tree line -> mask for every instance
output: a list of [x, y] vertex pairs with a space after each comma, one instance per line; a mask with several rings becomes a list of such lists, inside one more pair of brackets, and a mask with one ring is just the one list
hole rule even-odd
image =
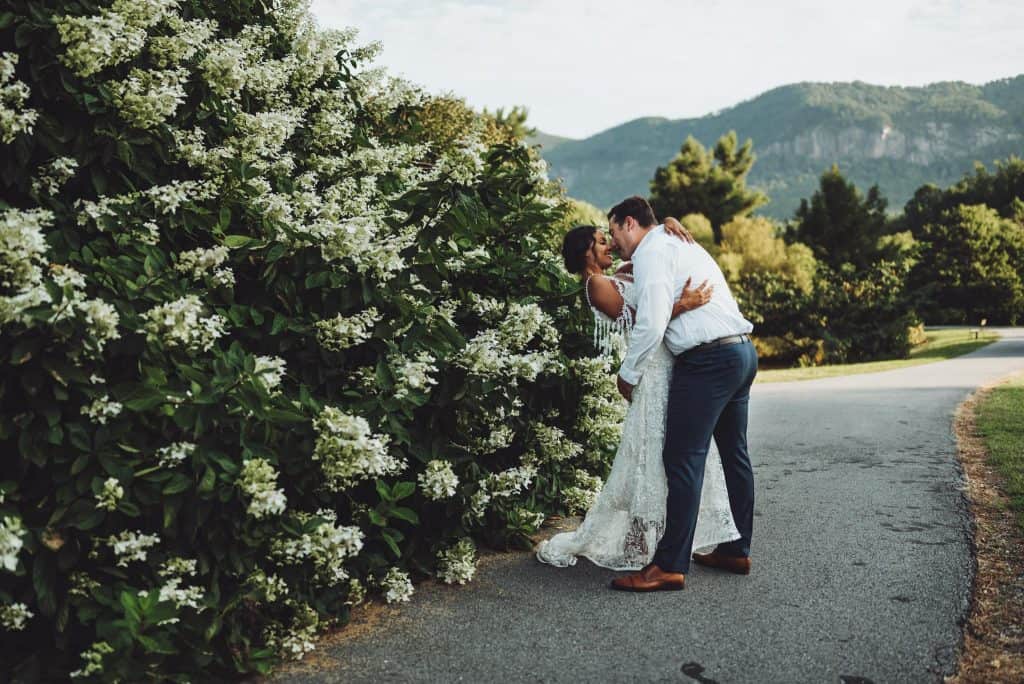
[[771, 200], [765, 192], [747, 186], [746, 179], [756, 159], [751, 139], [740, 145], [735, 132], [729, 132], [709, 150], [690, 136], [669, 164], [656, 170], [650, 184], [650, 200], [658, 216], [677, 216], [718, 260], [744, 310], [756, 325], [761, 354], [768, 363], [809, 365], [900, 357], [924, 339], [923, 324], [1015, 324], [1024, 318], [1024, 160], [1014, 157], [996, 163], [994, 172], [979, 164], [952, 187], [922, 186], [900, 212], [892, 212], [877, 184], [862, 193], [835, 165], [821, 174], [818, 188], [785, 223], [755, 214]]

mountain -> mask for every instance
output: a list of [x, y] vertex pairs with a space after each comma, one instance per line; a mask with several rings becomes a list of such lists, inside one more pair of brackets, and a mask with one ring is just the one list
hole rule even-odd
[[541, 148], [553, 178], [562, 177], [570, 195], [605, 208], [632, 194], [647, 195], [656, 167], [665, 165], [677, 153], [688, 134], [710, 148], [722, 134], [735, 130], [741, 142], [751, 137], [757, 158], [747, 184], [761, 188], [772, 200], [758, 212], [781, 219], [790, 218], [801, 200], [815, 192], [820, 174], [834, 163], [863, 190], [877, 183], [895, 211], [901, 208], [919, 186], [930, 183], [945, 187], [972, 170], [975, 160], [987, 164], [1010, 155], [1024, 156], [1024, 75], [979, 85], [948, 81], [921, 87], [888, 87], [862, 83], [801, 83], [779, 87], [733, 107], [700, 118], [673, 120], [662, 118], [640, 118], [582, 140], [561, 140], [554, 146]]
[[537, 131], [534, 135], [527, 138], [526, 143], [530, 145], [541, 145], [546, 152], [550, 152], [563, 143], [568, 142], [576, 142], [573, 139]]

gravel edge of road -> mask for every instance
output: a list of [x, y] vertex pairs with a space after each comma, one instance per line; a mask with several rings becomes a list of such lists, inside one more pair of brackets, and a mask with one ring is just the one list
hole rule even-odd
[[[1005, 496], [1000, 487], [1001, 477], [988, 461], [988, 453], [975, 425], [977, 407], [996, 386], [1018, 375], [1016, 373], [977, 389], [958, 406], [953, 425], [960, 467], [964, 474], [966, 485], [963, 492], [969, 512], [971, 562], [970, 605], [961, 622], [962, 636], [956, 655], [955, 672], [943, 679], [948, 684], [965, 684], [1024, 681], [1024, 628], [1012, 618], [1024, 614], [1024, 560], [1014, 550], [1024, 548], [1024, 535], [1020, 534], [1012, 514], [1005, 505]], [[1008, 643], [1015, 640], [1020, 650], [1011, 651]], [[1006, 630], [1016, 628], [1018, 635], [1008, 635]]]

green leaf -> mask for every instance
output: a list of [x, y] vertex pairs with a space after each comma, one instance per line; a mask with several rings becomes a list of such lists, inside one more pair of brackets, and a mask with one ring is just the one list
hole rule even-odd
[[418, 516], [415, 511], [409, 508], [401, 507], [397, 507], [390, 511], [391, 515], [411, 523], [418, 525], [420, 521]]
[[204, 472], [203, 476], [198, 487], [197, 491], [201, 493], [208, 493], [213, 491], [216, 484], [216, 474], [213, 468], [207, 467]]
[[414, 493], [416, 488], [416, 483], [409, 481], [403, 481], [398, 483], [393, 487], [392, 492], [394, 501], [398, 501], [402, 499], [406, 498]]
[[391, 502], [395, 501], [387, 484], [379, 479], [375, 481], [376, 489], [381, 499], [386, 502]]
[[45, 615], [52, 616], [56, 613], [57, 605], [57, 600], [55, 592], [56, 572], [55, 556], [46, 549], [37, 554], [34, 560], [32, 570], [32, 581], [36, 596], [36, 603]]
[[141, 608], [136, 598], [132, 593], [122, 590], [119, 595], [119, 600], [125, 614], [129, 628], [133, 636], [137, 636], [139, 626], [142, 620], [142, 615]]
[[247, 247], [261, 243], [258, 239], [249, 236], [236, 234], [234, 235], [227, 235], [224, 237], [223, 244], [232, 249]]
[[175, 473], [174, 477], [163, 487], [162, 492], [165, 495], [177, 494], [187, 490], [192, 486], [192, 481], [187, 477], [179, 473]]
[[396, 558], [401, 558], [401, 552], [399, 547], [396, 541], [388, 531], [384, 531], [382, 534], [382, 538], [387, 544], [394, 554]]
[[378, 526], [383, 527], [387, 525], [387, 521], [377, 510], [371, 509], [368, 514], [370, 519], [371, 523]]

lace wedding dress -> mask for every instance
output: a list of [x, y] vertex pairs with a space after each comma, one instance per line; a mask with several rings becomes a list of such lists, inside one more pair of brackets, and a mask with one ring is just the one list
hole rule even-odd
[[[535, 555], [539, 561], [559, 567], [574, 566], [578, 556], [583, 556], [600, 566], [614, 570], [638, 570], [650, 562], [664, 531], [667, 494], [667, 483], [662, 458], [669, 388], [674, 358], [663, 343], [650, 356], [641, 381], [635, 390], [624, 421], [622, 437], [608, 478], [578, 530], [559, 534], [538, 544]], [[731, 513], [721, 461], [713, 441], [707, 460], [693, 548], [698, 549], [739, 538]], [[623, 315], [613, 321], [595, 308], [595, 343], [605, 354], [617, 346], [612, 338], [628, 335], [632, 322], [628, 308], [624, 308]], [[635, 306], [631, 281], [612, 278], [628, 306]]]

